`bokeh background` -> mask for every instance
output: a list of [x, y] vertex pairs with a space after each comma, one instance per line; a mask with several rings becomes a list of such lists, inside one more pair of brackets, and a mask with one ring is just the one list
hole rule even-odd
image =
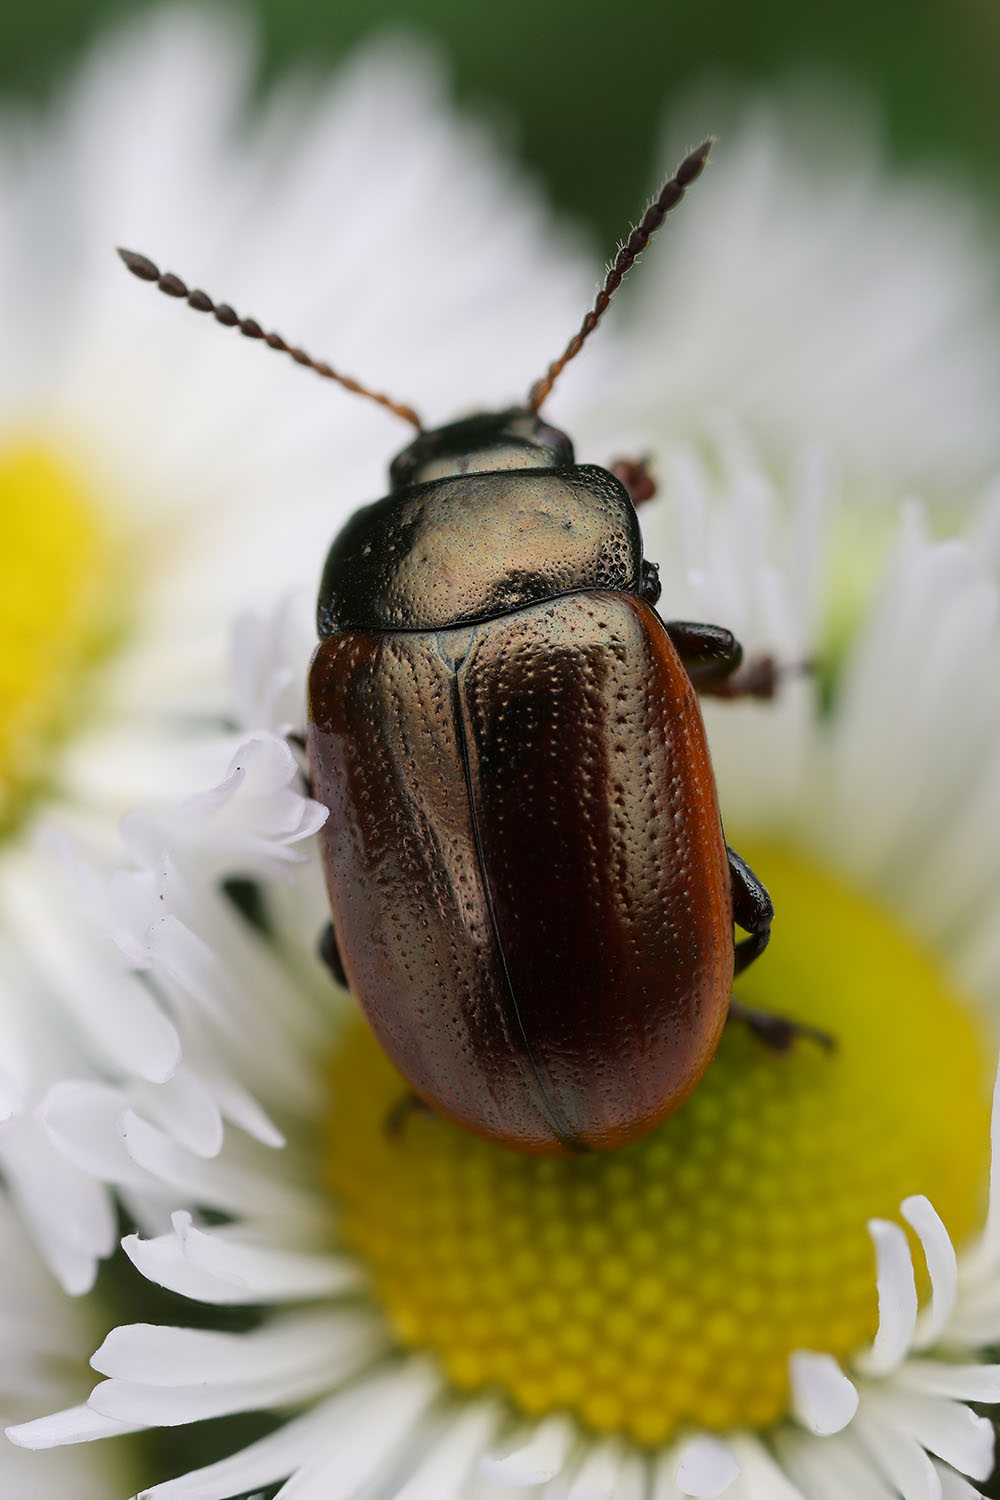
[[[994, 201], [1000, 187], [1000, 7], [992, 0], [850, 0], [804, 5], [798, 0], [715, 0], [710, 6], [651, 0], [610, 7], [605, 0], [264, 0], [234, 7], [257, 21], [263, 40], [262, 85], [287, 63], [323, 70], [361, 38], [386, 25], [404, 25], [442, 43], [451, 60], [456, 95], [498, 125], [514, 149], [541, 175], [554, 202], [614, 241], [634, 213], [659, 165], [653, 158], [664, 107], [708, 79], [740, 87], [778, 82], [794, 71], [829, 72], [870, 89], [882, 111], [890, 157], [898, 162], [930, 164], [963, 175]], [[52, 93], [69, 62], [106, 21], [147, 7], [118, 0], [22, 0], [0, 6], [0, 88], [41, 99]]]
[[[638, 212], [652, 179], [663, 170], [660, 127], [666, 113], [697, 89], [715, 84], [738, 93], [784, 87], [790, 77], [830, 77], [859, 87], [879, 112], [888, 160], [901, 166], [925, 166], [964, 181], [991, 218], [1000, 204], [1000, 4], [995, 0], [855, 0], [806, 4], [799, 0], [714, 0], [711, 5], [642, 0], [610, 7], [606, 0], [263, 0], [228, 6], [254, 21], [261, 43], [260, 89], [290, 65], [321, 74], [359, 42], [382, 28], [403, 26], [441, 46], [450, 64], [455, 98], [487, 119], [537, 176], [556, 207], [591, 229], [597, 254], [609, 254]], [[154, 7], [142, 0], [9, 0], [0, 6], [0, 94], [41, 102], [57, 96], [61, 81], [77, 56], [107, 24]], [[236, 1417], [220, 1424], [212, 1440], [230, 1449], [261, 1429]], [[192, 1464], [214, 1455], [201, 1431], [187, 1449]], [[140, 1308], [120, 1307], [120, 1318], [156, 1316], [147, 1287]], [[168, 1433], [159, 1456], [163, 1473], [174, 1469]]]

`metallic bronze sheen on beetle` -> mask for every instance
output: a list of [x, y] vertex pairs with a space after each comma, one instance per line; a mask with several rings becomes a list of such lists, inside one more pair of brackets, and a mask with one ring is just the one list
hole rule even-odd
[[690, 675], [642, 587], [647, 576], [634, 506], [623, 485], [605, 470], [575, 463], [568, 438], [520, 410], [464, 421], [419, 437], [393, 463], [393, 492], [352, 516], [328, 554], [319, 603], [320, 643], [311, 669], [309, 749], [315, 794], [330, 810], [322, 845], [337, 948], [350, 987], [407, 1084], [432, 1108], [481, 1136], [521, 1151], [553, 1154], [618, 1147], [645, 1133], [684, 1102], [713, 1055], [729, 1006], [734, 968], [733, 908], [728, 860], [702, 721]]

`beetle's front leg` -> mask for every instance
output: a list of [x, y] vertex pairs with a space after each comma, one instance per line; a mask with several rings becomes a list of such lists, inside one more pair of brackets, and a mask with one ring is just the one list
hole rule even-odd
[[779, 676], [779, 670], [772, 655], [766, 654], [744, 663], [742, 647], [730, 631], [722, 627], [685, 621], [667, 621], [665, 627], [698, 693], [725, 698], [751, 697], [768, 700], [774, 698]]
[[637, 460], [621, 459], [613, 461], [609, 466], [609, 470], [622, 484], [628, 493], [635, 507], [653, 498], [657, 492], [657, 483], [650, 470], [650, 460], [646, 455]]

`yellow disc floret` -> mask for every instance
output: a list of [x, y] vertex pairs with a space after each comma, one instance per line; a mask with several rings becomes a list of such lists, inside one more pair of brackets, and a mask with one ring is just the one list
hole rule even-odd
[[100, 513], [73, 474], [41, 446], [27, 445], [0, 449], [0, 830], [8, 828], [23, 809], [32, 790], [44, 783], [50, 774], [52, 745], [83, 712], [86, 670], [106, 646], [120, 618], [120, 607], [111, 599], [108, 541]]
[[727, 1027], [717, 1055], [691, 1099], [649, 1138], [618, 1153], [563, 1160], [524, 1157], [482, 1142], [434, 1116], [415, 1114], [395, 1133], [385, 1123], [406, 1089], [361, 1021], [352, 1024], [336, 1058], [328, 1171], [342, 1211], [342, 1236], [370, 1266], [378, 1298], [400, 1343], [436, 1352], [452, 1382], [461, 1389], [498, 1386], [524, 1414], [570, 1409], [588, 1427], [658, 1445], [683, 1425], [715, 1429], [772, 1424], [788, 1410], [788, 1354], [800, 1348], [846, 1356], [872, 1336], [877, 1319], [873, 1249], [865, 1224], [871, 1216], [895, 1217], [905, 1196], [926, 1192], [959, 1244], [979, 1225], [984, 1211], [992, 1044], [970, 1006], [912, 939], [881, 911], [796, 857], [760, 847], [746, 851], [773, 894], [778, 914], [771, 949], [736, 985], [744, 1001], [826, 1028], [837, 1040], [832, 1054], [804, 1039], [787, 1055], [774, 1054], [737, 1022]]

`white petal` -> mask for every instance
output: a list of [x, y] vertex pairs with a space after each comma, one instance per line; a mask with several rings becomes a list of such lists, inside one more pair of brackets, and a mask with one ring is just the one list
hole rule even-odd
[[31, 1449], [42, 1449], [95, 1440], [141, 1430], [145, 1423], [128, 1424], [99, 1414], [87, 1406], [78, 1406], [18, 1426], [6, 1428], [6, 1436], [18, 1446]]
[[0, 1068], [0, 1137], [6, 1126], [20, 1114], [24, 1107], [24, 1097], [21, 1089], [12, 1076]]
[[480, 1466], [485, 1476], [496, 1482], [514, 1487], [528, 1487], [546, 1483], [561, 1471], [569, 1456], [575, 1438], [575, 1428], [568, 1417], [556, 1413], [535, 1425], [522, 1427], [510, 1438], [485, 1456]]
[[677, 1484], [675, 1476], [677, 1465], [677, 1450], [671, 1449], [657, 1453], [653, 1463], [650, 1500], [682, 1500], [682, 1493]]
[[686, 1442], [679, 1453], [675, 1471], [676, 1483], [682, 1494], [704, 1500], [713, 1500], [724, 1493], [740, 1475], [740, 1464], [728, 1443], [707, 1435], [701, 1435]]
[[935, 1464], [942, 1487], [942, 1500], [981, 1500], [981, 1492], [953, 1470], [942, 1464]]
[[84, 1172], [105, 1182], [149, 1189], [149, 1176], [131, 1160], [124, 1148], [119, 1127], [121, 1119], [127, 1108], [127, 1099], [119, 1089], [100, 1082], [68, 1079], [52, 1086], [39, 1107], [38, 1114], [53, 1144], [67, 1160]]
[[809, 1431], [818, 1436], [829, 1436], [842, 1430], [853, 1418], [857, 1410], [859, 1398], [857, 1390], [831, 1355], [801, 1350], [795, 1352], [788, 1358], [793, 1414]]
[[52, 1144], [37, 1118], [23, 1121], [12, 1141], [5, 1144], [4, 1164], [12, 1197], [17, 1201], [22, 1216], [55, 1275], [68, 1293], [77, 1296], [91, 1289], [99, 1260], [113, 1252], [116, 1228], [115, 1217], [107, 1189], [63, 1157]]
[[308, 1220], [313, 1205], [305, 1195], [275, 1176], [252, 1171], [218, 1160], [208, 1163], [187, 1153], [160, 1131], [129, 1109], [122, 1117], [120, 1128], [126, 1149], [133, 1160], [167, 1185], [177, 1189], [190, 1200], [210, 1203], [215, 1208], [237, 1215], [254, 1212], [291, 1215], [297, 1221]]
[[324, 1500], [337, 1500], [365, 1480], [384, 1459], [389, 1457], [437, 1390], [437, 1382], [428, 1367], [411, 1362], [325, 1402], [229, 1458], [141, 1493], [139, 1500], [228, 1500], [229, 1496], [273, 1483], [301, 1470], [302, 1476], [322, 1474]]
[[459, 1410], [457, 1414], [449, 1418], [444, 1430], [407, 1480], [394, 1496], [394, 1500], [454, 1500], [458, 1500], [468, 1477], [490, 1443], [499, 1418], [498, 1408], [490, 1401], [483, 1401]]
[[751, 1436], [735, 1435], [728, 1441], [740, 1466], [740, 1477], [736, 1485], [741, 1500], [757, 1500], [758, 1496], [771, 1500], [805, 1500], [805, 1498], [757, 1439]]
[[1000, 1364], [955, 1364], [925, 1359], [907, 1360], [894, 1377], [894, 1383], [897, 1387], [925, 1394], [954, 1398], [960, 1400], [995, 1404], [1000, 1403]]
[[367, 1350], [374, 1327], [373, 1320], [341, 1315], [300, 1314], [273, 1320], [248, 1333], [237, 1334], [162, 1325], [138, 1324], [120, 1326], [110, 1332], [90, 1361], [94, 1370], [118, 1380], [160, 1387], [178, 1387], [200, 1383], [255, 1381], [270, 1374], [282, 1378], [328, 1360], [334, 1365], [344, 1343], [361, 1340]]
[[936, 1343], [946, 1327], [955, 1305], [958, 1282], [957, 1258], [955, 1250], [944, 1224], [928, 1199], [922, 1195], [908, 1197], [901, 1206], [903, 1216], [919, 1236], [923, 1249], [932, 1288], [931, 1306], [919, 1317], [913, 1342], [913, 1348], [925, 1349]]
[[855, 1421], [858, 1434], [884, 1474], [898, 1490], [903, 1500], [941, 1500], [941, 1484], [937, 1471], [923, 1448], [914, 1438], [887, 1425], [876, 1417], [870, 1417], [864, 1403]]
[[870, 1374], [884, 1377], [899, 1366], [911, 1345], [917, 1318], [917, 1297], [913, 1265], [906, 1234], [899, 1226], [888, 1221], [872, 1219], [868, 1226], [876, 1250], [879, 1326], [870, 1352], [858, 1360], [859, 1367]]
[[135, 1108], [145, 1117], [162, 1129], [183, 1147], [201, 1157], [210, 1158], [218, 1155], [223, 1143], [223, 1123], [218, 1105], [201, 1079], [189, 1068], [181, 1066], [168, 1082], [156, 1088], [139, 1086], [134, 1093]]
[[936, 1456], [973, 1479], [985, 1479], [993, 1471], [994, 1431], [991, 1421], [974, 1413], [965, 1404], [941, 1398], [897, 1391], [894, 1386], [869, 1391], [866, 1401], [866, 1414], [871, 1421], [880, 1421], [887, 1427], [909, 1436]]
[[629, 1451], [623, 1455], [617, 1482], [611, 1500], [648, 1500], [649, 1471], [646, 1461], [637, 1453]]
[[1000, 1065], [995, 1076], [992, 1100], [990, 1137], [991, 1143], [991, 1154], [989, 1200], [986, 1224], [980, 1241], [962, 1255], [962, 1266], [963, 1276], [977, 1277], [994, 1273], [1000, 1260]]
[[623, 1459], [620, 1443], [612, 1439], [594, 1443], [584, 1450], [581, 1462], [566, 1484], [566, 1500], [611, 1500], [621, 1476]]
[[774, 1438], [777, 1454], [793, 1481], [798, 1484], [808, 1500], [867, 1500], [898, 1500], [897, 1492], [889, 1487], [876, 1468], [869, 1454], [855, 1441], [852, 1427], [819, 1443], [814, 1438], [788, 1428], [779, 1431]]
[[357, 1289], [366, 1280], [359, 1265], [347, 1258], [278, 1248], [235, 1239], [227, 1230], [206, 1231], [194, 1228], [190, 1213], [179, 1211], [173, 1215], [174, 1232], [149, 1241], [131, 1235], [123, 1241], [124, 1251], [147, 1279], [192, 1299], [218, 1304], [270, 1302], [337, 1295]]

